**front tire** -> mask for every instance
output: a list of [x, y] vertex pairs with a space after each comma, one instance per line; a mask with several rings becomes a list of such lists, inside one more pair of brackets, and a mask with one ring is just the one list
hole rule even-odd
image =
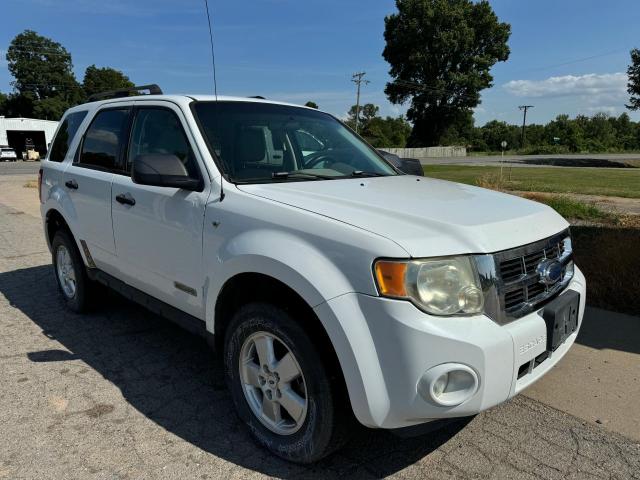
[[68, 231], [60, 230], [55, 233], [52, 243], [52, 261], [57, 285], [67, 307], [74, 312], [81, 313], [87, 311], [91, 302], [94, 286], [92, 281], [88, 278], [84, 264], [74, 240]]
[[298, 463], [311, 463], [326, 456], [341, 446], [346, 438], [347, 419], [337, 386], [333, 385], [328, 375], [322, 358], [304, 330], [287, 312], [269, 304], [255, 303], [241, 307], [232, 319], [225, 336], [224, 358], [226, 379], [239, 415], [259, 444], [284, 459]]

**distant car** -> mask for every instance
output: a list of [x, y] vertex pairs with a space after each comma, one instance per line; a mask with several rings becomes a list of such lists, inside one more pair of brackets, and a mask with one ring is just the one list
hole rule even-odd
[[14, 149], [13, 149], [9, 147], [0, 147], [0, 161], [16, 161], [18, 157]]
[[424, 172], [421, 163], [416, 159], [405, 158], [401, 158], [397, 155], [378, 149], [378, 152], [388, 161], [403, 172], [410, 175], [424, 176]]

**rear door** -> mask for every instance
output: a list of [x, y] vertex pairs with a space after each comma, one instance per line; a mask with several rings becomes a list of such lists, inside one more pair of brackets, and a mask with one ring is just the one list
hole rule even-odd
[[66, 170], [64, 176], [64, 188], [68, 191], [71, 205], [65, 210], [76, 218], [78, 240], [86, 243], [97, 267], [112, 273], [115, 255], [115, 244], [113, 234], [111, 214], [111, 191], [114, 175], [124, 175], [123, 151], [126, 141], [131, 111], [131, 104], [100, 109], [95, 115], [82, 138], [73, 162]]
[[[114, 176], [112, 195], [113, 226], [119, 267], [124, 276], [123, 280], [145, 292], [197, 317], [204, 318], [203, 288], [202, 236], [205, 208], [209, 193], [207, 177], [187, 124], [179, 107], [169, 102], [147, 101], [137, 103], [134, 111], [128, 149], [126, 156], [128, 172], [137, 155], [160, 154], [174, 154], [182, 160], [191, 177], [202, 179], [203, 191], [189, 191], [176, 188], [150, 186], [135, 184], [129, 176]], [[125, 195], [130, 203], [120, 203]]]

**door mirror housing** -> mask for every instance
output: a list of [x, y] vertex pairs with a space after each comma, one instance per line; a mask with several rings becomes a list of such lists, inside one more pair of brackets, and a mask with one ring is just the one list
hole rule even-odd
[[133, 182], [137, 184], [164, 187], [176, 188], [194, 191], [202, 191], [202, 180], [190, 177], [186, 168], [182, 161], [176, 155], [170, 154], [146, 154], [135, 157], [133, 161], [132, 176]]

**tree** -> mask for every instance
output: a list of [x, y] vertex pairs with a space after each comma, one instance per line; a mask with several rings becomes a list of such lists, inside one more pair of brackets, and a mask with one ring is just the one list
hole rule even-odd
[[125, 74], [120, 71], [109, 67], [99, 68], [94, 65], [90, 65], [85, 71], [83, 83], [84, 92], [87, 97], [94, 94], [107, 91], [133, 87], [134, 85]]
[[308, 101], [305, 105], [307, 107], [317, 109], [319, 108], [317, 104], [316, 103], [312, 101]]
[[[379, 108], [378, 106], [369, 103], [364, 105], [360, 107], [359, 112], [359, 119], [358, 121], [359, 129], [363, 131], [366, 130], [367, 126], [370, 121], [378, 116]], [[351, 127], [355, 129], [355, 125], [356, 111], [358, 110], [356, 105], [353, 105], [350, 109], [348, 113], [348, 119], [346, 123]]]
[[631, 64], [627, 69], [628, 79], [627, 90], [630, 95], [629, 104], [625, 107], [631, 110], [636, 110], [640, 109], [640, 50], [636, 48], [630, 51], [631, 59]]
[[[9, 70], [14, 78], [12, 85], [17, 93], [11, 97], [21, 97], [11, 99], [12, 105], [20, 107], [19, 116], [30, 116], [34, 114], [39, 103], [46, 101], [39, 109], [40, 112], [46, 112], [47, 118], [56, 119], [60, 117], [66, 108], [81, 102], [83, 98], [83, 93], [74, 76], [71, 55], [62, 45], [31, 30], [26, 30], [13, 38], [6, 55]], [[31, 110], [28, 109], [31, 104]]]
[[[359, 115], [359, 133], [364, 138], [372, 145], [377, 148], [388, 147], [405, 147], [408, 138], [411, 132], [411, 126], [402, 115], [396, 118], [388, 116], [385, 119], [379, 116], [379, 107], [371, 103], [360, 106]], [[348, 117], [345, 123], [355, 129], [356, 107], [354, 104], [347, 113]]]
[[395, 0], [398, 13], [385, 17], [385, 34], [386, 46], [382, 54], [391, 67], [389, 73], [394, 81], [387, 84], [385, 91], [390, 101], [396, 104], [412, 102], [406, 116], [414, 125], [409, 142], [411, 146], [424, 146], [437, 145], [445, 132], [480, 103], [480, 91], [492, 86], [491, 68], [497, 61], [507, 61], [510, 52], [507, 42], [510, 36], [510, 25], [499, 21], [487, 0], [476, 2], [469, 0]]

